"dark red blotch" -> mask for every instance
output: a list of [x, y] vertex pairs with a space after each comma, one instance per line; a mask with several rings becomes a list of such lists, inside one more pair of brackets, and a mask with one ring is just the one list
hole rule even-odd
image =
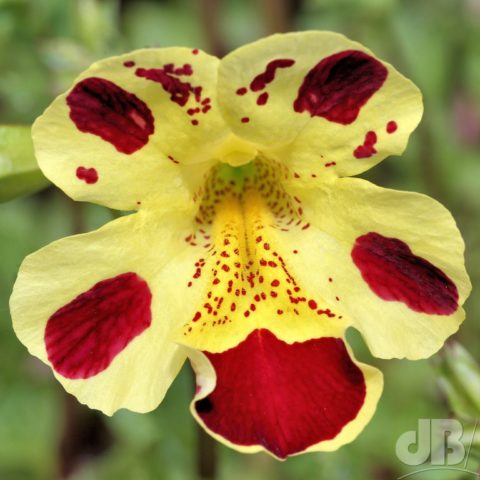
[[196, 411], [209, 429], [233, 443], [240, 445], [260, 445], [280, 458], [298, 453], [315, 444], [335, 437], [345, 425], [356, 417], [364, 402], [366, 390], [363, 374], [350, 358], [343, 341], [337, 338], [328, 337], [309, 340], [302, 343], [287, 344], [265, 329], [254, 330], [240, 345], [221, 353], [206, 353], [216, 372], [217, 380], [215, 390], [207, 397], [195, 403]]
[[371, 232], [357, 238], [351, 253], [352, 258], [355, 264], [359, 269], [363, 278], [372, 290], [381, 298], [388, 301], [399, 301], [404, 303], [412, 310], [428, 314], [449, 315], [455, 312], [458, 308], [458, 291], [452, 280], [442, 271], [427, 260], [414, 254], [406, 243], [396, 238], [389, 238], [375, 232]]
[[154, 119], [150, 110], [146, 104], [133, 94], [128, 92], [109, 80], [95, 77], [89, 77], [76, 84], [65, 100], [70, 108], [70, 117], [80, 131], [93, 134], [112, 144], [118, 151], [127, 154], [132, 154], [147, 144], [150, 136], [154, 131]]
[[388, 71], [383, 64], [371, 56], [361, 51], [347, 50], [325, 58], [312, 68], [305, 78], [299, 90], [297, 98], [294, 103], [294, 110], [299, 113], [307, 111], [312, 117], [317, 116], [325, 118], [330, 121], [346, 125], [352, 123], [357, 117], [361, 108], [382, 85], [387, 77]]
[[99, 282], [54, 313], [48, 320], [44, 337], [49, 360], [56, 372], [67, 378], [74, 379], [85, 379], [96, 375], [106, 369], [117, 355], [137, 336], [151, 325], [151, 292], [146, 282], [135, 273], [129, 272]]

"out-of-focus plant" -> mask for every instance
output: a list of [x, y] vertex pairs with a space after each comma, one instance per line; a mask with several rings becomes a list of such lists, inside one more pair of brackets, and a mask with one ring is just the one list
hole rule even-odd
[[0, 126], [0, 202], [8, 201], [23, 195], [31, 194], [47, 186], [49, 182], [43, 175], [39, 169], [34, 155], [29, 126], [14, 125], [10, 126]]
[[441, 391], [446, 398], [454, 416], [462, 422], [464, 430], [463, 438], [467, 446], [471, 445], [470, 455], [480, 458], [480, 429], [478, 424], [480, 420], [480, 366], [466, 349], [459, 342], [451, 341], [446, 344], [441, 354], [435, 357], [440, 376], [438, 381]]

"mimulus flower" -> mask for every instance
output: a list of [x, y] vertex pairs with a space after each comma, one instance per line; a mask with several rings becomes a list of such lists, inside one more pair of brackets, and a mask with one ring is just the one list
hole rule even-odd
[[199, 423], [217, 439], [243, 452], [267, 451], [279, 458], [308, 451], [331, 451], [354, 439], [372, 417], [382, 389], [381, 372], [355, 360], [344, 338], [347, 327], [358, 329], [375, 357], [421, 359], [434, 354], [464, 320], [462, 305], [471, 288], [463, 263], [463, 241], [449, 212], [433, 199], [419, 194], [385, 189], [351, 176], [365, 171], [390, 155], [400, 155], [422, 115], [421, 94], [413, 84], [363, 46], [335, 33], [307, 32], [273, 36], [242, 47], [220, 60], [196, 49], [178, 48], [146, 49], [97, 62], [82, 74], [67, 93], [58, 97], [32, 127], [37, 160], [44, 174], [70, 197], [133, 213], [113, 221], [96, 231], [59, 240], [25, 258], [10, 302], [15, 332], [31, 353], [50, 365], [58, 381], [80, 401], [109, 415], [122, 408], [144, 413], [157, 407], [188, 356], [197, 374], [197, 390], [190, 409]]

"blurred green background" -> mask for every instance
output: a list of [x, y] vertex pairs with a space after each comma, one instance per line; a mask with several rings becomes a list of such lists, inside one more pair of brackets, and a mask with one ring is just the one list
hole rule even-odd
[[[466, 240], [467, 265], [475, 289], [466, 306], [467, 320], [455, 338], [478, 358], [480, 299], [474, 292], [480, 276], [480, 9], [479, 0], [211, 0], [129, 1], [107, 0], [0, 0], [0, 123], [31, 123], [56, 95], [67, 89], [76, 75], [97, 59], [141, 47], [178, 45], [202, 48], [219, 55], [274, 31], [315, 29], [337, 31], [363, 43], [414, 81], [424, 93], [425, 116], [402, 158], [389, 158], [365, 176], [382, 186], [423, 192], [435, 197], [452, 211]], [[19, 264], [27, 254], [52, 241], [77, 231], [94, 229], [111, 219], [111, 211], [92, 205], [77, 206], [53, 187], [32, 196], [0, 204], [0, 480], [49, 480], [68, 475], [75, 480], [134, 479], [192, 479], [197, 477], [198, 431], [188, 411], [193, 386], [187, 365], [158, 410], [146, 415], [122, 411], [110, 419], [91, 412], [66, 395], [47, 368], [30, 356], [12, 332], [7, 302]], [[357, 440], [334, 453], [305, 455], [280, 463], [263, 454], [242, 455], [218, 445], [218, 479], [394, 479], [415, 469], [402, 464], [395, 455], [395, 441], [404, 431], [416, 429], [418, 418], [446, 418], [456, 414], [440, 387], [442, 352], [430, 361], [380, 361], [370, 357], [358, 333], [349, 335], [359, 358], [380, 367], [385, 375], [385, 391], [374, 418]], [[446, 479], [475, 478], [470, 474], [444, 469], [411, 478]], [[478, 462], [473, 454], [467, 467], [478, 472]]]

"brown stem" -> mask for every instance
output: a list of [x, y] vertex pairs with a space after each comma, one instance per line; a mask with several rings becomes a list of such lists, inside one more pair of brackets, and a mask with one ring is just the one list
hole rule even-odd
[[199, 479], [212, 480], [217, 479], [217, 442], [208, 434], [205, 431], [199, 424], [197, 427], [197, 470]]
[[208, 47], [210, 53], [221, 58], [227, 53], [228, 49], [223, 37], [223, 33], [221, 30], [221, 23], [220, 19], [221, 13], [221, 8], [222, 0], [202, 0], [200, 6], [200, 15]]
[[302, 0], [261, 0], [261, 8], [265, 26], [265, 30], [267, 34], [291, 31], [295, 29], [295, 16], [302, 5]]

